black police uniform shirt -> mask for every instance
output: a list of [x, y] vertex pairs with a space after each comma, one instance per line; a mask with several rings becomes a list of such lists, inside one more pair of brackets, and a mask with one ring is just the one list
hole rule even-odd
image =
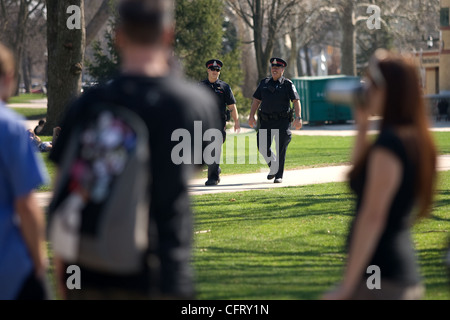
[[213, 83], [206, 79], [200, 82], [200, 83], [204, 85], [210, 89], [215, 95], [217, 101], [217, 105], [218, 109], [222, 116], [223, 127], [222, 125], [221, 128], [222, 130], [225, 125], [226, 115], [227, 106], [229, 105], [236, 104], [236, 100], [234, 96], [230, 86], [225, 82], [219, 79]]
[[290, 109], [291, 101], [300, 99], [297, 91], [292, 81], [282, 76], [276, 82], [272, 77], [268, 77], [262, 80], [261, 81], [253, 96], [256, 99], [260, 100], [261, 102], [260, 108], [261, 112], [269, 114], [274, 113], [279, 113], [288, 112]]
[[[84, 121], [86, 117], [84, 110], [97, 101], [111, 101], [125, 106], [136, 112], [145, 122], [149, 131], [151, 187], [149, 196], [150, 202], [149, 243], [154, 246], [150, 249], [150, 255], [158, 257], [160, 269], [156, 270], [146, 265], [142, 273], [130, 275], [118, 276], [106, 275], [80, 266], [83, 285], [92, 285], [97, 287], [110, 286], [147, 292], [152, 289], [163, 293], [189, 295], [193, 292], [193, 283], [190, 262], [192, 215], [188, 192], [188, 180], [194, 170], [194, 165], [175, 165], [171, 158], [171, 151], [180, 141], [171, 141], [172, 133], [177, 129], [187, 129], [191, 135], [192, 145], [195, 139], [203, 139], [194, 135], [194, 121], [202, 121], [202, 134], [209, 128], [219, 126], [220, 118], [216, 109], [210, 107], [215, 101], [206, 89], [200, 87], [194, 83], [190, 84], [180, 78], [171, 77], [155, 78], [140, 76], [122, 75], [105, 86], [98, 86], [86, 92], [69, 108], [61, 125], [62, 131], [49, 156], [54, 163], [60, 164], [74, 124]], [[160, 284], [156, 289], [151, 279], [157, 279]], [[206, 148], [207, 141], [201, 147]]]

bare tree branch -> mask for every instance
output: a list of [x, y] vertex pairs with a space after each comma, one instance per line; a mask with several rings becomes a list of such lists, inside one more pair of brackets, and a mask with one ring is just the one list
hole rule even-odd
[[[44, 0], [40, 0], [35, 3], [34, 7], [33, 7], [28, 11], [27, 18], [38, 9], [38, 8], [42, 10], [45, 6], [45, 4]], [[29, 6], [31, 3], [30, 1]]]
[[86, 32], [86, 46], [88, 46], [97, 35], [100, 30], [103, 26], [108, 20], [111, 14], [110, 5], [109, 0], [103, 0], [102, 4], [101, 5], [92, 19], [87, 23]]
[[[253, 24], [250, 19], [253, 19], [253, 16], [247, 13], [246, 14], [246, 10], [244, 10], [240, 1], [234, 0], [226, 0], [227, 3], [239, 17], [241, 17], [246, 24], [251, 28], [253, 28]], [[248, 0], [247, 1], [247, 2], [251, 8], [251, 6], [250, 1]], [[238, 3], [236, 6], [236, 2]]]

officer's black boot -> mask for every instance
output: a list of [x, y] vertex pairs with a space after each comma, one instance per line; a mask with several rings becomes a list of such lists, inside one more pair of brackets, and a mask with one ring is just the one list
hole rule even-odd
[[273, 180], [278, 172], [278, 168], [279, 169], [277, 164], [272, 162], [270, 162], [269, 165], [270, 171], [267, 177], [268, 180]]
[[205, 183], [206, 186], [211, 186], [216, 185], [220, 183], [220, 174], [221, 170], [219, 166], [219, 164], [214, 163], [208, 166], [208, 179]]

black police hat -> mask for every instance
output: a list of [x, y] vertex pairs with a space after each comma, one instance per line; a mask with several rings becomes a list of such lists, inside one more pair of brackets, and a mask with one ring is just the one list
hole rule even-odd
[[286, 67], [287, 65], [286, 61], [282, 60], [284, 59], [274, 57], [270, 59], [270, 62], [272, 66], [275, 66]]
[[206, 65], [206, 68], [216, 68], [221, 69], [223, 66], [223, 62], [217, 59], [212, 59], [208, 61], [207, 61], [205, 65]]

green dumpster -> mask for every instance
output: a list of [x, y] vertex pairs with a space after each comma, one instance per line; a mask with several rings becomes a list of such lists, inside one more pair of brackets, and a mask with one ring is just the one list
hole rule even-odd
[[358, 77], [339, 75], [333, 76], [309, 77], [303, 77], [293, 78], [292, 80], [299, 94], [302, 108], [302, 115], [303, 121], [311, 125], [327, 123], [344, 123], [349, 120], [353, 120], [352, 109], [350, 105], [339, 105], [331, 103], [326, 99], [326, 88], [329, 81], [339, 80], [352, 80], [359, 79]]

